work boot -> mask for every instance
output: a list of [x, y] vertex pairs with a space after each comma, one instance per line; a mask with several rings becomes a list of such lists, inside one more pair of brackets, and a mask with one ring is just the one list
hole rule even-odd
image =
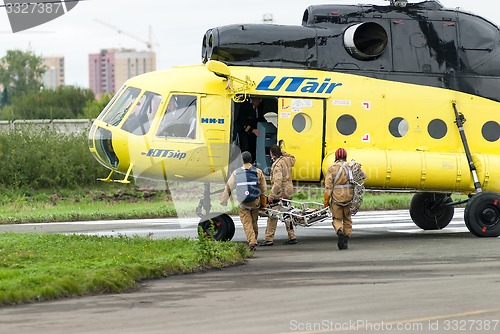
[[349, 236], [345, 235], [344, 236], [344, 240], [343, 249], [348, 249], [348, 244]]
[[338, 236], [338, 243], [337, 243], [339, 250], [341, 250], [345, 249], [346, 242], [345, 240], [346, 236], [344, 234], [342, 230], [339, 230], [337, 234]]
[[273, 241], [264, 241], [258, 244], [260, 246], [273, 246], [274, 242], [273, 244]]
[[296, 244], [298, 242], [297, 239], [293, 238], [295, 239], [290, 239], [284, 242], [283, 244], [286, 245]]

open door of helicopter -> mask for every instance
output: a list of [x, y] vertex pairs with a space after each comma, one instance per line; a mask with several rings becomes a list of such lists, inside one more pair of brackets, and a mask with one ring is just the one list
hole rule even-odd
[[[256, 139], [256, 165], [269, 176], [272, 163], [269, 154], [269, 149], [274, 144], [279, 144], [287, 152], [295, 156], [296, 160], [292, 173], [294, 180], [318, 182], [321, 177], [321, 167], [323, 156], [323, 147], [325, 126], [324, 115], [324, 100], [305, 98], [287, 98], [275, 96], [259, 96], [263, 99], [265, 121], [261, 121], [256, 124], [260, 134]], [[238, 112], [239, 103], [235, 103], [234, 109]]]
[[325, 125], [324, 116], [324, 100], [319, 99], [297, 98], [279, 98], [278, 109], [278, 140], [282, 142], [283, 149], [296, 157], [295, 167], [292, 170], [292, 177], [294, 180], [318, 182], [321, 178], [321, 169], [323, 157], [323, 149]]

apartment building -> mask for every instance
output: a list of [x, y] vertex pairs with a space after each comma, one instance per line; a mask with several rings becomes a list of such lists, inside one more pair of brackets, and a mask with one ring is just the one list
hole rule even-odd
[[51, 57], [43, 57], [43, 63], [46, 67], [46, 71], [43, 76], [43, 84], [46, 89], [55, 89], [60, 86], [65, 85], [65, 58], [58, 56]]
[[89, 54], [89, 87], [94, 93], [98, 97], [103, 94], [112, 94], [116, 92], [127, 79], [137, 75], [156, 70], [156, 56], [155, 52], [149, 51], [137, 51], [134, 49], [102, 49], [99, 54]]

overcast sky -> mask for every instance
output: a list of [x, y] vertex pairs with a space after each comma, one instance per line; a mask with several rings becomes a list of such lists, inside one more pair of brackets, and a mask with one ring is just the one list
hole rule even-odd
[[[187, 65], [201, 63], [201, 41], [206, 30], [218, 26], [237, 23], [261, 23], [265, 14], [272, 14], [274, 24], [300, 25], [304, 11], [309, 5], [333, 3], [342, 4], [389, 4], [382, 0], [363, 1], [355, 0], [251, 0], [247, 2], [223, 0], [212, 1], [188, 0], [81, 0], [75, 8], [57, 19], [22, 32], [13, 33], [5, 8], [0, 7], [0, 57], [4, 56], [7, 50], [20, 49], [24, 51], [29, 50], [40, 56], [64, 56], [66, 64], [66, 84], [88, 87], [88, 54], [97, 53], [104, 48], [134, 48], [138, 50], [145, 50], [149, 34], [149, 27], [151, 27], [154, 50], [157, 54], [157, 69], [164, 69], [177, 65]], [[483, 16], [500, 26], [500, 0], [439, 0], [446, 8], [459, 8]], [[124, 31], [119, 33], [117, 29]]]

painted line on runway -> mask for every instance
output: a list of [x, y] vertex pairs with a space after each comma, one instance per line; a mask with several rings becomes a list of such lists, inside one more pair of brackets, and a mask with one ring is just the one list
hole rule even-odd
[[154, 237], [156, 233], [157, 234], [172, 233], [179, 233], [180, 231], [185, 232], [197, 232], [197, 228], [187, 228], [182, 230], [176, 229], [165, 229], [147, 230], [143, 231], [134, 229], [135, 230], [119, 230], [111, 231], [89, 232], [83, 232], [65, 233], [68, 234], [90, 235], [97, 236], [115, 236], [119, 235], [142, 236], [150, 236]]

